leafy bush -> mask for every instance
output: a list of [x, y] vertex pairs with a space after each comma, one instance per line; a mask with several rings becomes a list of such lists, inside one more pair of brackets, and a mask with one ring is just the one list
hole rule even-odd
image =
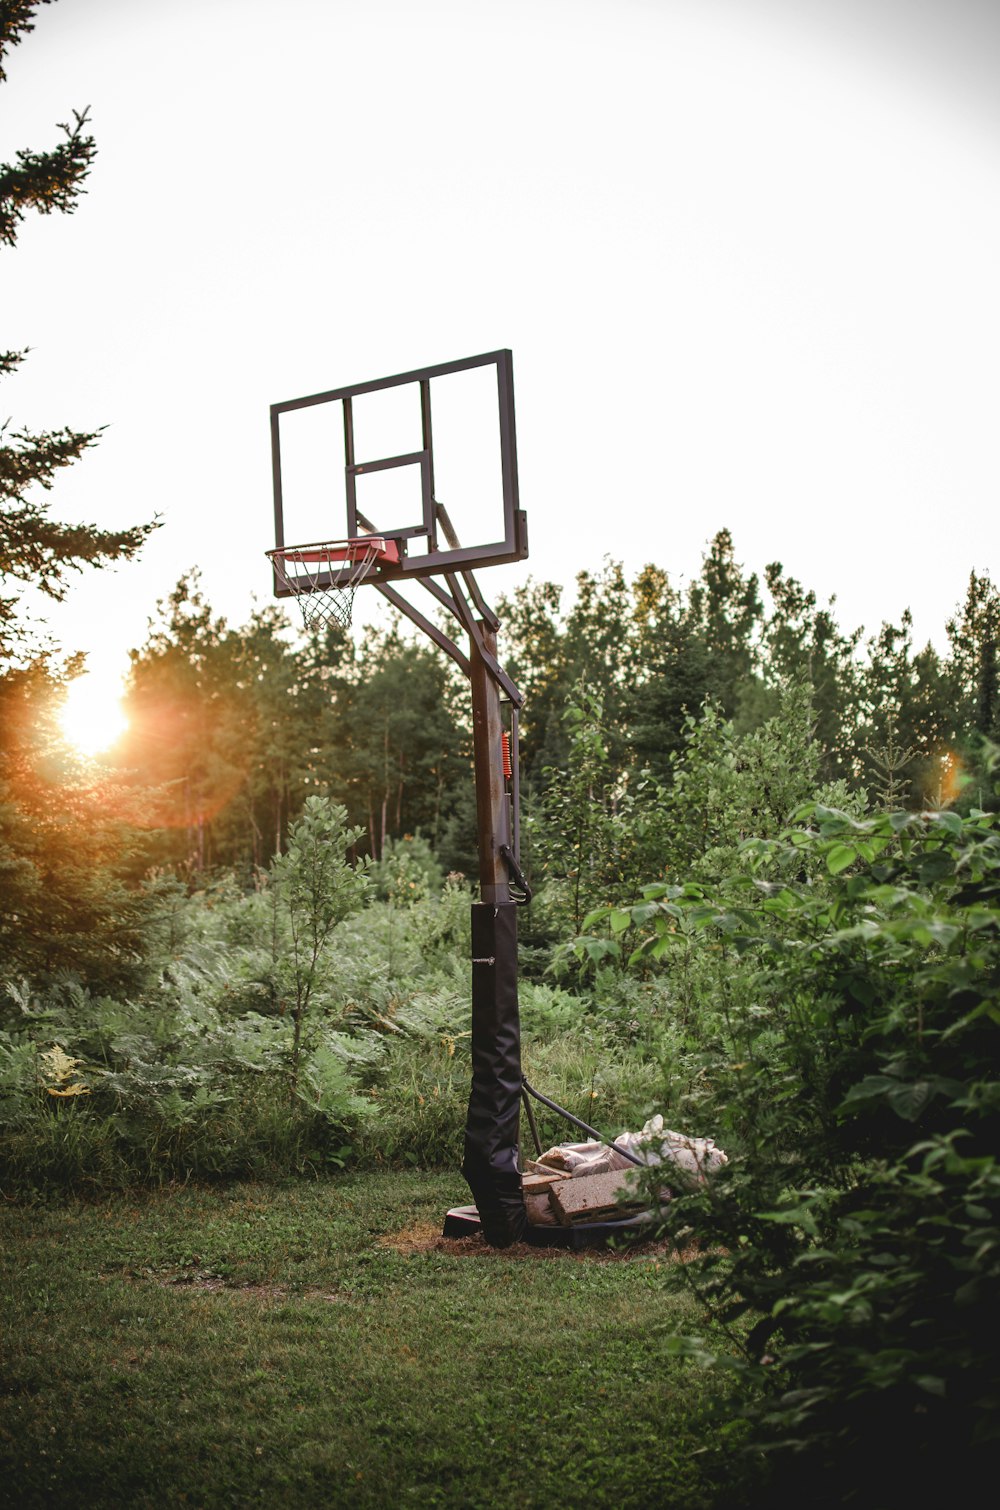
[[[537, 1088], [574, 1115], [608, 1135], [640, 1128], [652, 1113], [663, 1109], [660, 1068], [655, 1062], [646, 1061], [615, 1041], [599, 1021], [594, 1018], [576, 1030], [562, 1033], [544, 1042], [526, 1041], [521, 1050], [526, 1077]], [[584, 1136], [573, 1131], [562, 1118], [537, 1106], [535, 1112], [543, 1147]]]
[[376, 1074], [370, 1077], [368, 1090], [372, 1115], [361, 1132], [356, 1153], [363, 1162], [374, 1165], [459, 1165], [471, 1077], [467, 966], [456, 960], [450, 974], [441, 973], [425, 987], [393, 1002], [392, 1017], [381, 1019], [383, 1058]]
[[[810, 1503], [890, 1505], [953, 1482], [957, 1463], [973, 1478], [996, 1462], [1000, 1389], [1000, 1087], [997, 1034], [1000, 1023], [1000, 835], [992, 815], [886, 813], [864, 821], [815, 806], [784, 836], [744, 847], [751, 876], [711, 899], [694, 887], [652, 887], [629, 920], [643, 934], [636, 960], [668, 957], [696, 929], [709, 949], [724, 947], [752, 973], [755, 999], [729, 1022], [709, 1108], [732, 1163], [712, 1185], [679, 1195], [672, 1208], [670, 1227], [679, 1248], [697, 1234], [703, 1255], [683, 1267], [702, 1299], [734, 1331], [758, 1443], [777, 1453], [794, 1498], [807, 1491]], [[675, 1346], [703, 1356], [696, 1339]]]
[[445, 879], [443, 871], [428, 841], [419, 834], [387, 839], [380, 858], [371, 864], [371, 874], [378, 899], [403, 906], [410, 905], [426, 897], [439, 895]]
[[[8, 986], [0, 1010], [0, 1169], [6, 1187], [85, 1184], [101, 1187], [178, 1178], [267, 1173], [342, 1163], [355, 1128], [370, 1109], [355, 1089], [373, 1050], [329, 1031], [320, 1038], [305, 1061], [299, 1098], [289, 1107], [286, 1074], [290, 1034], [288, 1023], [251, 1013], [227, 1020], [187, 991], [132, 1004], [92, 997], [78, 984], [67, 983], [40, 996]], [[59, 1078], [59, 1065], [72, 1065], [72, 1078]]]
[[[223, 1175], [343, 1163], [356, 1128], [372, 1109], [358, 1089], [381, 1053], [379, 1038], [354, 1018], [351, 1002], [338, 993], [334, 961], [336, 930], [363, 899], [367, 876], [348, 867], [342, 855], [352, 838], [342, 810], [313, 797], [292, 829], [289, 847], [250, 897], [223, 883], [183, 904], [171, 893], [160, 973], [133, 1001], [95, 995], [69, 978], [40, 994], [10, 983], [0, 1004], [0, 1167], [8, 1184], [91, 1182], [104, 1185], [198, 1175]], [[61, 1053], [78, 1074], [74, 1094], [47, 1070]]]

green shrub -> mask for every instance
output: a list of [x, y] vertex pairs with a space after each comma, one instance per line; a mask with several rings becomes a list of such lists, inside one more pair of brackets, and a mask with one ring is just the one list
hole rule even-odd
[[[730, 1018], [708, 1108], [732, 1162], [719, 1178], [674, 1200], [670, 1226], [679, 1248], [697, 1234], [704, 1256], [683, 1267], [705, 1304], [733, 1330], [756, 1424], [755, 1443], [777, 1454], [791, 1496], [823, 1504], [892, 1505], [945, 1490], [959, 1466], [972, 1479], [995, 1465], [1000, 1391], [1000, 1087], [997, 1032], [1000, 1025], [1000, 834], [991, 815], [888, 813], [863, 821], [817, 806], [782, 838], [745, 846], [751, 877], [711, 900], [693, 888], [650, 888], [629, 922], [645, 934], [638, 958], [668, 957], [698, 929], [708, 949], [724, 947], [751, 972], [755, 999]], [[695, 1339], [678, 1339], [677, 1349], [704, 1353]]]
[[[89, 995], [78, 983], [66, 982], [41, 996], [9, 986], [0, 1003], [0, 1175], [6, 1188], [82, 1184], [100, 1187], [183, 1178], [273, 1173], [343, 1162], [357, 1126], [371, 1111], [357, 1089], [379, 1052], [379, 1041], [368, 1032], [349, 1039], [329, 1027], [317, 1031], [304, 1058], [297, 1097], [289, 1103], [287, 1073], [292, 1030], [288, 1020], [251, 1013], [226, 1018], [189, 987], [172, 982], [147, 999], [132, 1004]], [[57, 1072], [60, 1063], [72, 1065], [72, 1079], [61, 1080]]]
[[380, 859], [371, 864], [370, 871], [377, 897], [398, 906], [409, 906], [429, 896], [438, 896], [445, 881], [444, 873], [428, 841], [420, 833], [396, 839], [387, 838]]
[[[341, 809], [313, 798], [293, 830], [289, 851], [246, 893], [224, 879], [187, 898], [166, 886], [151, 954], [160, 967], [131, 1001], [96, 995], [69, 978], [39, 994], [15, 983], [0, 998], [0, 1167], [6, 1186], [89, 1183], [106, 1186], [185, 1177], [272, 1172], [337, 1165], [358, 1155], [395, 1162], [458, 1163], [468, 1094], [468, 984], [469, 892], [458, 877], [416, 900], [378, 902], [362, 907], [366, 877], [347, 866], [342, 855], [350, 838]], [[55, 1096], [39, 1077], [40, 1060], [55, 1047], [80, 1064], [81, 1092], [76, 1098]], [[383, 1132], [364, 1131], [381, 1116]]]
[[396, 1004], [393, 1017], [384, 1024], [384, 1060], [369, 1089], [372, 1113], [360, 1136], [357, 1153], [363, 1161], [377, 1165], [459, 1166], [461, 1159], [471, 1074], [468, 990], [463, 981], [466, 970], [458, 966], [451, 981], [438, 981], [435, 989], [419, 992]]

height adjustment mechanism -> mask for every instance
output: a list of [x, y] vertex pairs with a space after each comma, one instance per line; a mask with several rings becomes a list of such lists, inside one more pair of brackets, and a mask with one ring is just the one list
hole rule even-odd
[[510, 875], [508, 886], [512, 900], [519, 906], [527, 905], [532, 900], [532, 890], [519, 865], [510, 846], [502, 843], [499, 847], [499, 853], [506, 864]]

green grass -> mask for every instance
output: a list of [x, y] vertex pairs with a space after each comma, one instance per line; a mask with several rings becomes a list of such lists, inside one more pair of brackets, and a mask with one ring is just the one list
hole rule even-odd
[[723, 1482], [725, 1458], [708, 1451], [716, 1429], [705, 1417], [719, 1382], [664, 1354], [667, 1335], [700, 1322], [691, 1305], [663, 1291], [662, 1255], [613, 1260], [567, 1254], [524, 1258], [408, 1245], [393, 1235], [406, 1228], [432, 1234], [448, 1205], [467, 1198], [459, 1176], [415, 1172], [346, 1175], [312, 1183], [179, 1188], [107, 1199], [5, 1207], [0, 1215], [5, 1334], [0, 1369], [0, 1470], [4, 1499], [22, 1506], [240, 1506], [256, 1504], [312, 1506], [731, 1506], [741, 1502], [739, 1482]]

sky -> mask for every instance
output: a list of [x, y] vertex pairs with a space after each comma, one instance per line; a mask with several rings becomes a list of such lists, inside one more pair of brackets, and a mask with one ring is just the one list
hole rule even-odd
[[[81, 576], [64, 606], [45, 609], [50, 631], [67, 650], [87, 650], [96, 674], [119, 677], [161, 599], [196, 565], [212, 607], [236, 624], [272, 595], [265, 551], [273, 542], [268, 413], [270, 403], [499, 348], [513, 349], [521, 499], [529, 520], [531, 560], [481, 574], [487, 599], [533, 577], [567, 583], [611, 557], [633, 572], [652, 559], [683, 585], [720, 527], [732, 530], [738, 560], [759, 573], [773, 560], [835, 607], [842, 627], [874, 630], [911, 608], [917, 641], [939, 643], [972, 569], [997, 576], [1000, 463], [1000, 7], [988, 0], [323, 0], [57, 0], [7, 59], [9, 81], [0, 88], [0, 161], [53, 144], [72, 109], [90, 106], [99, 157], [74, 215], [29, 218], [13, 251], [0, 251], [1, 345], [32, 353], [0, 395], [0, 416], [35, 428], [107, 426], [99, 445], [57, 481], [53, 514], [114, 528], [160, 516], [139, 563]], [[317, 498], [335, 496], [340, 480], [317, 475]], [[345, 533], [331, 505], [328, 535]]]

